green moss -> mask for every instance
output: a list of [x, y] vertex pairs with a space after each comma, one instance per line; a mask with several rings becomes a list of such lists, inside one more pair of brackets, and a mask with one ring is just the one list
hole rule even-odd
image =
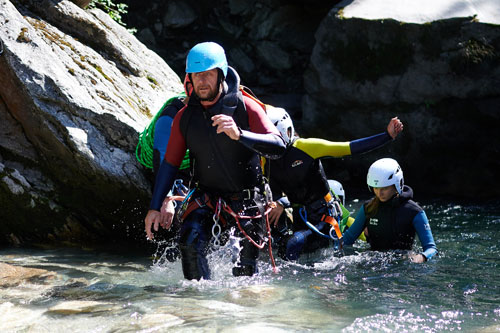
[[29, 28], [23, 27], [17, 38], [16, 41], [21, 42], [27, 43], [31, 42], [31, 40], [28, 35], [27, 33]]
[[343, 18], [344, 20], [344, 9], [342, 8], [340, 9], [339, 9], [336, 15], [337, 18], [342, 20]]
[[112, 79], [107, 75], [104, 72], [102, 68], [98, 65], [91, 62], [88, 63], [93, 66], [105, 79], [112, 83], [113, 83]]
[[74, 76], [75, 74], [75, 70], [72, 68], [68, 68], [68, 72], [72, 75]]
[[158, 83], [152, 76], [148, 75], [147, 76], [148, 82], [149, 80], [152, 84], [157, 85], [158, 85]]
[[458, 44], [460, 48], [450, 61], [450, 67], [453, 72], [457, 74], [465, 74], [471, 71], [473, 72], [480, 68], [484, 64], [487, 68], [489, 63], [495, 63], [499, 62], [499, 57], [494, 47], [486, 42], [475, 39], [470, 39], [464, 42]]

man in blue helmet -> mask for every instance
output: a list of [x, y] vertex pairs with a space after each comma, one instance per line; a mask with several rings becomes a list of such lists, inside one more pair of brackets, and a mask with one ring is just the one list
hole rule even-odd
[[179, 242], [184, 276], [188, 279], [210, 279], [210, 271], [206, 257], [211, 239], [217, 244], [220, 234], [219, 230], [235, 226], [240, 238], [239, 246], [240, 250], [239, 257], [233, 270], [233, 275], [253, 275], [256, 271], [256, 261], [259, 251], [258, 245], [263, 244], [263, 231], [262, 220], [269, 193], [263, 180], [259, 154], [271, 158], [277, 158], [284, 152], [285, 144], [280, 134], [267, 117], [263, 108], [252, 99], [242, 95], [239, 89], [239, 78], [237, 72], [228, 66], [224, 50], [220, 45], [212, 42], [205, 42], [196, 45], [189, 51], [186, 62], [186, 71], [193, 86], [193, 92], [187, 105], [177, 113], [173, 121], [170, 137], [165, 155], [157, 176], [150, 208], [145, 220], [145, 227], [148, 238], [153, 238], [152, 229], [158, 230], [158, 225], [169, 229], [173, 216], [160, 209], [170, 198], [166, 196], [173, 183], [187, 148], [190, 153], [195, 189], [183, 214]]

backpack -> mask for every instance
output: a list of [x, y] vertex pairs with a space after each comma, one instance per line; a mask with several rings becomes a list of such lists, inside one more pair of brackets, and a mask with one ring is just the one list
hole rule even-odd
[[[153, 167], [153, 155], [154, 135], [155, 131], [156, 123], [165, 108], [172, 103], [175, 99], [180, 98], [186, 98], [185, 92], [180, 94], [172, 97], [166, 101], [142, 132], [139, 135], [138, 143], [136, 147], [136, 159], [144, 166], [150, 169], [154, 168]], [[181, 170], [185, 165], [186, 157], [181, 164]], [[189, 160], [187, 163], [189, 164]]]

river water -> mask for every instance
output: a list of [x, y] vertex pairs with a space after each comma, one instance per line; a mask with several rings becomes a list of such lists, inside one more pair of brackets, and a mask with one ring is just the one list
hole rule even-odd
[[[0, 332], [309, 332], [434, 332], [439, 331], [500, 332], [500, 242], [500, 203], [486, 204], [481, 206], [461, 205], [449, 202], [424, 204], [440, 254], [425, 264], [412, 264], [400, 253], [376, 253], [367, 250], [366, 244], [357, 244], [341, 257], [326, 249], [293, 265], [277, 259], [279, 273], [275, 274], [265, 253], [261, 256], [258, 276], [234, 278], [231, 273], [231, 254], [228, 248], [222, 248], [210, 256], [213, 280], [197, 282], [183, 280], [180, 262], [168, 262], [161, 253], [151, 254], [152, 258], [136, 255], [122, 255], [70, 249], [43, 250], [23, 249], [4, 249], [0, 251], [0, 262], [48, 270], [57, 273], [50, 278], [35, 280], [0, 290]], [[359, 207], [359, 201], [349, 203], [351, 209]], [[421, 248], [417, 240], [415, 249]]]

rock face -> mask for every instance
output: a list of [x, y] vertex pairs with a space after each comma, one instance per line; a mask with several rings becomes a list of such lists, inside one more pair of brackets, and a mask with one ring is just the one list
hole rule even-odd
[[179, 78], [162, 59], [152, 52], [100, 10], [85, 11], [69, 1], [44, 0], [40, 1], [16, 1], [0, 0], [0, 39], [2, 47], [0, 58], [0, 244], [23, 244], [49, 241], [75, 243], [109, 240], [125, 241], [143, 237], [143, 216], [150, 194], [150, 184], [141, 166], [136, 162], [134, 154], [138, 134], [165, 100], [183, 89]]
[[[307, 133], [333, 139], [344, 138], [348, 140], [381, 131], [392, 116], [398, 115], [406, 125], [404, 135], [389, 147], [358, 158], [353, 157], [346, 160], [341, 169], [332, 163], [328, 164], [330, 172], [348, 170], [344, 177], [361, 183], [371, 162], [382, 156], [392, 156], [401, 162], [408, 183], [422, 191], [440, 195], [463, 195], [475, 197], [491, 197], [499, 194], [499, 188], [490, 186], [500, 166], [500, 139], [497, 133], [500, 123], [500, 26], [482, 23], [473, 17], [444, 19], [423, 24], [407, 23], [390, 19], [367, 20], [361, 17], [344, 18], [344, 13], [351, 13], [350, 8], [364, 1], [355, 1], [347, 7], [333, 9], [323, 21], [316, 34], [316, 43], [312, 53], [310, 66], [305, 75], [305, 86], [307, 93], [303, 101], [304, 119]], [[363, 166], [359, 171], [359, 163], [354, 159], [359, 159]]]

